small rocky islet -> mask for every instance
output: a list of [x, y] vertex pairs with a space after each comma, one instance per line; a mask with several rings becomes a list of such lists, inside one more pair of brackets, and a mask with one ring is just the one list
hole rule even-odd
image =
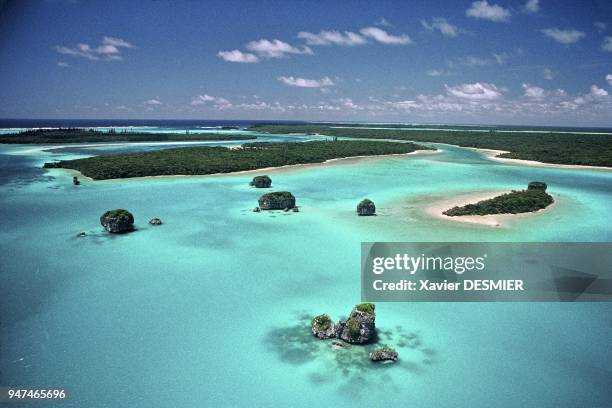
[[111, 233], [124, 233], [129, 232], [134, 230], [134, 218], [132, 214], [128, 211], [124, 209], [116, 209], [107, 211], [100, 217], [100, 222], [103, 227], [107, 231]]
[[270, 177], [266, 175], [263, 175], [259, 176], [255, 176], [249, 184], [251, 186], [257, 188], [270, 188], [272, 183], [272, 181]]
[[[355, 306], [347, 319], [342, 319], [336, 325], [328, 314], [322, 314], [314, 317], [311, 321], [311, 331], [314, 336], [321, 340], [326, 340], [333, 339], [330, 346], [334, 349], [338, 349], [349, 348], [353, 345], [362, 345], [374, 343], [377, 339], [377, 334], [375, 324], [375, 305], [371, 303], [362, 303]], [[393, 349], [387, 345], [375, 350], [369, 354], [369, 358], [373, 361], [378, 362], [397, 361], [398, 357], [398, 353]]]

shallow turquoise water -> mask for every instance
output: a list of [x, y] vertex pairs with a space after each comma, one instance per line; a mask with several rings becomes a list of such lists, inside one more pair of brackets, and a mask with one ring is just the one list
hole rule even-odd
[[[14, 154], [30, 147], [0, 147], [4, 173], [0, 184], [1, 232], [2, 323], [0, 364], [3, 384], [67, 387], [73, 398], [63, 406], [86, 407], [305, 406], [483, 406], [608, 406], [612, 384], [610, 341], [612, 337], [612, 304], [563, 304], [541, 303], [510, 304], [378, 303], [376, 320], [384, 342], [397, 346], [401, 361], [393, 366], [375, 367], [368, 362], [363, 348], [335, 352], [309, 334], [308, 319], [325, 311], [337, 319], [347, 314], [360, 297], [359, 254], [361, 241], [612, 241], [612, 172], [523, 167], [492, 162], [469, 150], [444, 146], [441, 154], [425, 156], [399, 156], [269, 173], [277, 190], [291, 190], [297, 198], [301, 213], [251, 213], [261, 192], [247, 187], [252, 175], [112, 181], [71, 185], [71, 176], [57, 169], [44, 174], [35, 168], [46, 160], [98, 153], [71, 148], [57, 153]], [[506, 228], [481, 227], [431, 219], [422, 210], [427, 203], [453, 193], [519, 188], [535, 178], [547, 181], [558, 202], [555, 207], [537, 216], [518, 219]], [[106, 209], [125, 207], [134, 213], [138, 232], [113, 237], [102, 232], [97, 219]], [[354, 215], [355, 204], [365, 196], [375, 200], [380, 216], [359, 218]], [[151, 228], [146, 220], [160, 216], [165, 225]], [[79, 231], [87, 231], [87, 238], [75, 238]]]

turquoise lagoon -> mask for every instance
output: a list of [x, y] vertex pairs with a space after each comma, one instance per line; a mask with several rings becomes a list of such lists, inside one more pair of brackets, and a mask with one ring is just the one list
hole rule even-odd
[[[612, 386], [612, 305], [608, 303], [377, 303], [377, 322], [383, 342], [397, 347], [401, 360], [391, 367], [371, 365], [363, 348], [335, 351], [309, 334], [309, 317], [326, 311], [335, 319], [345, 316], [360, 299], [360, 241], [561, 241], [608, 242], [612, 240], [612, 172], [528, 167], [494, 162], [473, 151], [443, 145], [439, 154], [349, 160], [270, 172], [274, 189], [295, 193], [301, 213], [251, 212], [261, 191], [247, 187], [253, 174], [200, 177], [182, 177], [86, 182], [76, 188], [71, 183], [72, 175], [60, 170], [44, 172], [38, 168], [46, 160], [161, 147], [148, 144], [108, 146], [84, 146], [45, 151], [33, 146], [0, 147], [3, 174], [0, 179], [2, 311], [0, 364], [3, 384], [66, 388], [71, 396], [65, 407], [141, 407], [274, 406], [301, 407], [324, 406], [422, 407], [609, 406]], [[517, 218], [501, 229], [432, 219], [423, 210], [430, 202], [457, 193], [521, 188], [534, 179], [547, 181], [558, 205], [536, 216]], [[102, 232], [98, 218], [106, 209], [127, 208], [135, 215], [138, 232], [117, 237]], [[380, 216], [359, 218], [354, 213], [355, 204], [365, 196], [375, 201]], [[151, 228], [146, 220], [160, 216], [165, 225]]]

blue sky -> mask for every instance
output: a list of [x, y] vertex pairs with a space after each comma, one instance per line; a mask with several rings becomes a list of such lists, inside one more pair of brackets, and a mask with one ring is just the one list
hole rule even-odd
[[0, 1], [0, 118], [150, 118], [332, 120], [449, 123], [480, 123], [612, 126], [612, 5], [609, 1], [495, 0], [465, 1], [200, 1]]

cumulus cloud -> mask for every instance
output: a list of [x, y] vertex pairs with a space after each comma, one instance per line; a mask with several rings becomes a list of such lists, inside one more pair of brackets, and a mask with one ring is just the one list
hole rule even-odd
[[113, 60], [122, 60], [122, 49], [129, 48], [136, 48], [132, 44], [125, 40], [113, 37], [105, 36], [97, 47], [93, 47], [86, 43], [79, 43], [74, 46], [56, 46], [55, 49], [59, 54], [84, 58], [93, 61], [104, 60], [108, 61]]
[[307, 32], [298, 32], [298, 38], [305, 40], [308, 45], [336, 45], [351, 46], [364, 44], [368, 41], [359, 34], [353, 32], [347, 31], [343, 33], [338, 31], [331, 31], [322, 30], [318, 34]]
[[145, 105], [155, 106], [156, 105], [160, 105], [163, 103], [157, 98], [152, 98], [154, 99], [150, 99], [144, 102]]
[[263, 39], [247, 43], [245, 47], [249, 50], [264, 58], [280, 58], [284, 57], [288, 54], [313, 54], [312, 50], [306, 46], [299, 48], [277, 39], [271, 41], [266, 39]]
[[229, 109], [234, 105], [226, 99], [222, 97], [217, 97], [206, 94], [201, 94], [192, 98], [191, 104], [192, 106], [205, 105], [212, 105], [215, 109], [222, 110]]
[[533, 14], [539, 12], [540, 10], [539, 0], [529, 0], [524, 4], [523, 8], [525, 12]]
[[605, 78], [609, 85], [612, 86], [612, 74], [607, 74]]
[[495, 22], [504, 22], [509, 20], [511, 16], [510, 10], [504, 8], [496, 4], [489, 4], [487, 0], [483, 0], [481, 1], [476, 1], [472, 3], [470, 8], [466, 11], [466, 15], [475, 18], [484, 19]]
[[290, 76], [281, 76], [276, 78], [281, 82], [287, 85], [296, 87], [313, 88], [322, 88], [331, 86], [335, 85], [333, 81], [327, 76], [319, 80], [313, 79], [308, 79]]
[[605, 90], [596, 86], [597, 85], [592, 85], [590, 89], [590, 95], [596, 98], [608, 97], [608, 92]]
[[606, 36], [602, 45], [602, 49], [605, 51], [612, 52], [612, 36]]
[[484, 100], [492, 100], [497, 99], [502, 96], [501, 89], [494, 84], [477, 82], [475, 83], [471, 83], [452, 86], [445, 85], [446, 90], [448, 95], [463, 99]]
[[548, 28], [541, 30], [543, 34], [562, 44], [568, 45], [575, 43], [579, 41], [587, 35], [583, 32], [579, 31], [575, 29], [565, 29], [565, 30], [557, 28]]
[[536, 99], [541, 99], [545, 96], [545, 92], [543, 88], [535, 86], [532, 86], [524, 83], [523, 82], [522, 87], [524, 90], [524, 96], [529, 98]]
[[429, 21], [425, 20], [421, 20], [421, 25], [426, 29], [430, 31], [438, 30], [442, 35], [449, 37], [455, 37], [458, 35], [459, 31], [457, 27], [449, 23], [445, 18], [439, 17], [435, 17]]
[[219, 51], [216, 56], [228, 62], [247, 63], [255, 63], [259, 62], [259, 58], [255, 55], [251, 53], [244, 53], [237, 49], [229, 51]]
[[396, 45], [403, 45], [412, 43], [412, 41], [408, 35], [402, 34], [398, 36], [390, 35], [386, 31], [381, 29], [377, 27], [367, 27], [361, 29], [360, 32], [364, 37], [368, 37], [378, 42], [383, 44]]

